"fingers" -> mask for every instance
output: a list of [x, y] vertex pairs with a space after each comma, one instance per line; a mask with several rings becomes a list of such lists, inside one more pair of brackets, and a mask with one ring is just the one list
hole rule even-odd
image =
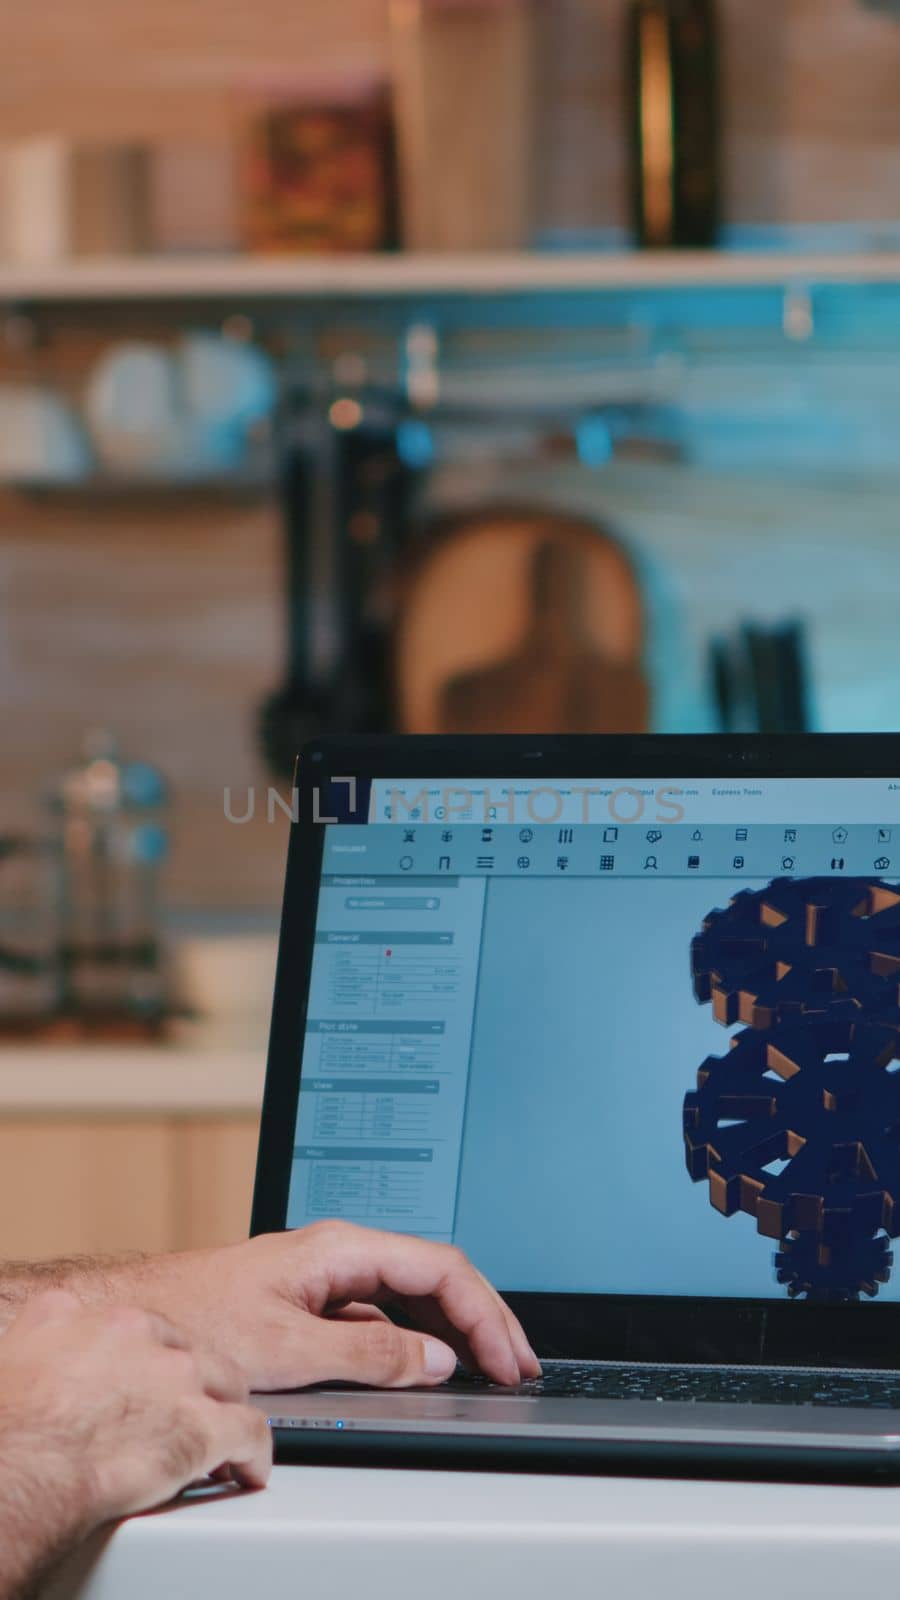
[[456, 1366], [456, 1353], [449, 1345], [430, 1337], [398, 1327], [387, 1319], [351, 1319], [347, 1321], [321, 1322], [316, 1327], [316, 1350], [312, 1357], [316, 1375], [307, 1382], [346, 1381], [383, 1388], [402, 1388], [421, 1385], [436, 1386], [451, 1376]]
[[536, 1378], [541, 1376], [541, 1364], [532, 1347], [519, 1320], [494, 1287], [479, 1271], [478, 1275], [486, 1286], [496, 1297], [505, 1318], [522, 1376]]
[[345, 1305], [330, 1309], [328, 1315], [331, 1320], [340, 1321], [377, 1321], [390, 1322], [388, 1315], [375, 1305], [357, 1302], [352, 1302]]
[[[465, 1338], [449, 1321], [437, 1304], [426, 1299], [412, 1306], [411, 1298], [406, 1296], [406, 1305], [413, 1308], [416, 1327], [433, 1334], [453, 1348], [463, 1365], [472, 1365], [472, 1353]], [[538, 1377], [542, 1374], [540, 1365], [517, 1318], [486, 1278], [479, 1274], [486, 1286], [496, 1297], [505, 1318], [522, 1377]], [[390, 1320], [382, 1309], [371, 1303], [352, 1302], [348, 1304], [328, 1308], [329, 1317], [336, 1320]]]
[[[305, 1249], [312, 1247], [325, 1289], [325, 1302], [385, 1298], [385, 1293], [408, 1307], [413, 1316], [422, 1311], [426, 1302], [433, 1302], [457, 1334], [463, 1336], [473, 1363], [495, 1381], [510, 1385], [539, 1373], [539, 1365], [516, 1319], [492, 1287], [457, 1248], [424, 1240], [331, 1222], [305, 1230]], [[321, 1314], [322, 1305], [310, 1307]]]
[[[468, 1341], [450, 1322], [439, 1304], [435, 1301], [427, 1299], [422, 1300], [406, 1297], [399, 1303], [416, 1325], [451, 1344], [463, 1365], [470, 1369], [477, 1365]], [[517, 1318], [488, 1281], [479, 1274], [490, 1293], [494, 1295], [502, 1313], [518, 1365], [521, 1380], [540, 1377], [542, 1368]]]
[[263, 1488], [268, 1483], [272, 1466], [272, 1435], [262, 1412], [250, 1406], [209, 1401], [209, 1445], [202, 1471], [221, 1481], [225, 1472], [244, 1488]]

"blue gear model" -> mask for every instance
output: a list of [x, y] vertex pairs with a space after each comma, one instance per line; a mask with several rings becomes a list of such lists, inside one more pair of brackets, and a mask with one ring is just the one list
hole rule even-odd
[[777, 879], [763, 890], [740, 892], [726, 909], [711, 911], [691, 947], [694, 994], [726, 1026], [744, 1022], [726, 1057], [708, 1057], [699, 1070], [697, 1089], [684, 1097], [683, 1128], [688, 1171], [694, 1182], [707, 1181], [711, 1204], [728, 1218], [740, 1210], [755, 1218], [759, 1233], [781, 1242], [774, 1270], [790, 1297], [846, 1302], [877, 1293], [893, 1265], [888, 1241], [900, 1232], [900, 891], [879, 880]]
[[859, 1290], [872, 1298], [877, 1294], [879, 1285], [889, 1280], [894, 1256], [884, 1235], [867, 1240], [829, 1245], [812, 1233], [788, 1238], [774, 1257], [777, 1281], [787, 1287], [788, 1296], [793, 1299], [802, 1295], [821, 1301], [845, 1302], [853, 1297], [846, 1286], [856, 1282]]

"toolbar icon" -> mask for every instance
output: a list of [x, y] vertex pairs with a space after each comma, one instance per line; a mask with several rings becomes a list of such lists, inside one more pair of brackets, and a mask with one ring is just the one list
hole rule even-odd
[[848, 829], [841, 827], [833, 830], [832, 839], [837, 844], [845, 844], [848, 838]]
[[404, 830], [404, 843], [415, 843], [415, 830]]
[[412, 856], [406, 855], [401, 857], [399, 863], [400, 870], [405, 871], [411, 870], [414, 864]]
[[795, 865], [795, 858], [791, 856], [785, 856], [782, 860], [782, 870], [789, 872], [793, 872]]
[[482, 855], [477, 857], [477, 866], [479, 870], [492, 870], [495, 862], [495, 856]]
[[735, 840], [738, 842], [746, 842], [748, 838], [748, 829], [745, 827], [735, 829]]
[[519, 841], [523, 844], [527, 844], [531, 843], [534, 837], [533, 829], [529, 828], [524, 828], [519, 831]]
[[556, 865], [559, 871], [565, 872], [569, 866], [569, 858], [566, 856], [558, 856]]
[[784, 843], [789, 844], [794, 844], [797, 840], [797, 830], [794, 828], [786, 828], [784, 834]]
[[658, 860], [656, 856], [651, 855], [646, 858], [644, 865], [644, 871], [654, 871], [658, 870]]
[[617, 827], [608, 827], [603, 830], [603, 843], [617, 843], [619, 831]]
[[689, 870], [697, 870], [700, 866], [700, 857], [696, 855], [689, 856], [687, 865]]
[[653, 845], [661, 842], [663, 836], [661, 831], [657, 829], [652, 829], [647, 831], [646, 835], [646, 839], [649, 844]]
[[529, 856], [522, 855], [517, 858], [517, 865], [518, 869], [524, 871], [529, 869], [531, 865], [531, 860]]
[[605, 855], [600, 858], [599, 869], [606, 872], [613, 871], [615, 866], [615, 857], [611, 855]]
[[845, 868], [845, 858], [832, 858], [831, 863], [831, 871], [843, 871]]
[[482, 843], [489, 843], [493, 842], [493, 827], [483, 827], [481, 835], [481, 839]]
[[696, 829], [691, 836], [691, 842], [702, 842], [703, 836], [701, 829]]
[[451, 864], [451, 859], [448, 855], [444, 855], [439, 858], [439, 871], [447, 871], [449, 872]]
[[745, 865], [745, 859], [743, 855], [736, 855], [733, 860], [733, 870], [742, 870]]
[[876, 871], [881, 872], [887, 871], [890, 867], [890, 859], [883, 856], [876, 859], [874, 863], [874, 867]]
[[877, 831], [877, 842], [880, 844], [885, 844], [890, 843], [892, 835], [891, 830], [886, 828], [879, 828]]
[[573, 843], [574, 835], [572, 828], [561, 828], [558, 834], [558, 843], [561, 845], [570, 845]]

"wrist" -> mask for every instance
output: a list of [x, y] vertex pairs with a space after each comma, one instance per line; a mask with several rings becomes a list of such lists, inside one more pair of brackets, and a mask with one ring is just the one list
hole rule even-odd
[[186, 1251], [146, 1256], [135, 1256], [94, 1264], [74, 1286], [74, 1291], [85, 1303], [98, 1306], [120, 1306], [136, 1307], [164, 1318], [176, 1326], [191, 1340], [198, 1339], [204, 1344], [214, 1344], [213, 1329], [204, 1321], [201, 1309], [205, 1302], [203, 1287], [204, 1251]]
[[90, 1263], [75, 1285], [75, 1292], [87, 1302], [96, 1305], [138, 1306], [142, 1309], [173, 1319], [173, 1306], [190, 1295], [192, 1251], [149, 1256], [137, 1255]]
[[118, 1281], [121, 1274], [133, 1268], [142, 1259], [138, 1257], [114, 1258], [74, 1257], [36, 1263], [16, 1262], [0, 1264], [0, 1335], [4, 1332], [33, 1297], [50, 1289], [59, 1288], [67, 1289], [88, 1306], [115, 1304], [119, 1298]]

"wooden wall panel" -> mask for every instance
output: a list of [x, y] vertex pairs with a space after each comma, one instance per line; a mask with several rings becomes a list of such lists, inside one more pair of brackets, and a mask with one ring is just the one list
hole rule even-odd
[[219, 1119], [190, 1119], [174, 1127], [175, 1201], [179, 1220], [177, 1244], [179, 1248], [211, 1247], [239, 1242], [248, 1236], [258, 1137], [258, 1118], [247, 1117], [226, 1121]]
[[723, 22], [728, 214], [732, 221], [802, 223], [896, 220], [900, 175], [900, 106], [895, 87], [900, 69], [900, 22], [864, 7], [860, 0], [788, 0], [783, 4], [751, 5], [745, 0], [720, 0]]
[[0, 81], [0, 131], [41, 132], [58, 127], [76, 135], [120, 137], [223, 129], [233, 109], [233, 96], [243, 88], [311, 72], [325, 74], [383, 71], [387, 45], [386, 0], [300, 0], [106, 0], [54, 0], [37, 7], [22, 6], [18, 0], [0, 0], [0, 36], [3, 40], [3, 72]]
[[259, 1119], [250, 1115], [230, 1118], [22, 1117], [0, 1123], [0, 1260], [39, 1260], [71, 1255], [183, 1249], [236, 1243], [248, 1236]]
[[71, 1254], [163, 1250], [172, 1246], [175, 1215], [172, 1142], [166, 1122], [110, 1120], [88, 1123], [70, 1119], [11, 1120], [0, 1125], [0, 1259], [44, 1259]]

